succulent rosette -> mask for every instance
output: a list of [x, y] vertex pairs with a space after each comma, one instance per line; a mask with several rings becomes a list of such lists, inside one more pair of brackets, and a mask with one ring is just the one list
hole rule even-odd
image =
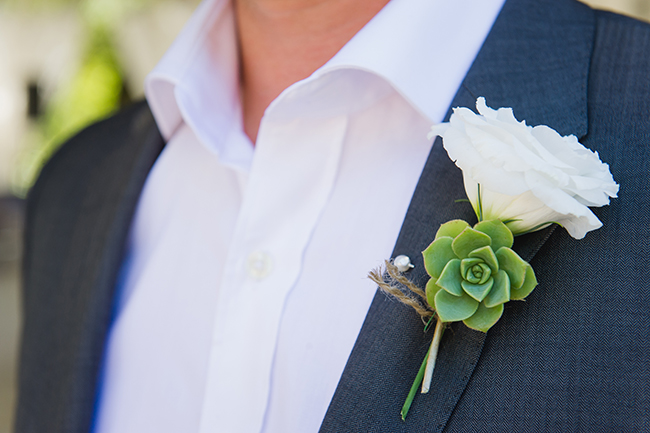
[[487, 332], [501, 317], [505, 303], [511, 300], [521, 300], [530, 294], [538, 284], [532, 267], [513, 250], [513, 235], [509, 228], [500, 220], [481, 221], [473, 227], [463, 220], [453, 220], [442, 225], [437, 232], [435, 239], [423, 253], [425, 268], [431, 277], [426, 286], [427, 302], [436, 312], [441, 322], [463, 321], [467, 326], [478, 331]]

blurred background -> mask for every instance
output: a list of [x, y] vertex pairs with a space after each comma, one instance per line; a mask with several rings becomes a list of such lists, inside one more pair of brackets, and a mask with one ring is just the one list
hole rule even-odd
[[[155, 65], [189, 17], [200, 0], [0, 0], [0, 365], [0, 433], [10, 433], [13, 420], [20, 324], [20, 270], [22, 220], [25, 197], [44, 163], [61, 143], [83, 127], [142, 97], [144, 77]], [[650, 0], [586, 0], [594, 7], [616, 11], [650, 21]]]

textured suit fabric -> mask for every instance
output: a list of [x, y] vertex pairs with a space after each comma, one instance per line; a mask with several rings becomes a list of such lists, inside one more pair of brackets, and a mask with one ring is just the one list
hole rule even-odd
[[[609, 206], [595, 211], [605, 226], [579, 242], [572, 239], [560, 227], [517, 238], [515, 249], [534, 266], [540, 285], [525, 302], [508, 303], [501, 321], [486, 335], [455, 324], [444, 335], [430, 394], [417, 395], [406, 422], [400, 420], [399, 411], [430, 340], [414, 311], [377, 294], [322, 425], [321, 432], [496, 431], [648, 431], [650, 398], [650, 332], [647, 252], [650, 247], [649, 153], [650, 125], [650, 26], [566, 0], [508, 0], [452, 105], [473, 106], [476, 96], [486, 96], [489, 106], [514, 106], [515, 115], [531, 124], [547, 124], [563, 134], [576, 134], [586, 146], [599, 152], [621, 186], [619, 197]], [[146, 105], [142, 104], [92, 127], [69, 141], [45, 169], [29, 197], [25, 260], [24, 325], [17, 432], [86, 432], [91, 428], [106, 335], [112, 318], [113, 290], [128, 229], [146, 175], [164, 145]], [[453, 218], [473, 219], [470, 206], [453, 202], [464, 195], [460, 171], [448, 159], [438, 139], [434, 145], [414, 195], [395, 248], [395, 254], [407, 254], [416, 262], [410, 278], [423, 285], [426, 281], [420, 253], [432, 239], [439, 224]]]
[[116, 116], [82, 132], [63, 147], [53, 158], [30, 193], [27, 210], [24, 260], [23, 301], [24, 319], [19, 378], [19, 400], [15, 426], [17, 432], [88, 432], [93, 418], [105, 341], [112, 314], [114, 287], [130, 222], [147, 174], [164, 144], [147, 106], [139, 104]]

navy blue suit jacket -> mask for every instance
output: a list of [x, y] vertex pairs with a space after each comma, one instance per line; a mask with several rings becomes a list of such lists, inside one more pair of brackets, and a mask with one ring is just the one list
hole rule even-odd
[[[405, 423], [398, 413], [432, 336], [424, 334], [421, 321], [410, 309], [379, 294], [375, 298], [323, 422], [321, 432], [431, 432], [564, 431], [605, 432], [650, 431], [650, 288], [650, 232], [650, 26], [630, 19], [594, 10], [570, 0], [508, 0], [452, 104], [473, 107], [477, 96], [485, 96], [490, 106], [513, 106], [516, 117], [530, 124], [547, 124], [565, 135], [575, 134], [607, 162], [621, 187], [618, 200], [595, 211], [605, 226], [577, 242], [560, 229], [553, 228], [517, 238], [515, 249], [534, 265], [540, 286], [523, 302], [509, 302], [500, 321], [487, 335], [456, 324], [444, 336], [430, 394], [417, 396]], [[92, 426], [106, 336], [112, 319], [115, 282], [129, 226], [145, 177], [164, 145], [147, 105], [139, 104], [77, 135], [54, 156], [30, 194], [27, 217], [24, 289], [24, 326], [17, 419], [17, 432], [87, 432]], [[439, 224], [454, 218], [473, 219], [471, 207], [453, 202], [464, 195], [461, 174], [436, 140], [422, 174], [395, 247], [395, 254], [408, 254], [417, 264], [410, 277], [422, 284], [426, 281], [420, 253], [430, 243]]]

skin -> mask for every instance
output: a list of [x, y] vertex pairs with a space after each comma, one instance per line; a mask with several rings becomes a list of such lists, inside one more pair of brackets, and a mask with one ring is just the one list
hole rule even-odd
[[309, 76], [332, 57], [373, 17], [385, 6], [388, 0], [235, 0], [235, 9], [240, 59], [240, 79], [245, 133], [255, 144], [261, 119], [267, 106], [288, 86]]

